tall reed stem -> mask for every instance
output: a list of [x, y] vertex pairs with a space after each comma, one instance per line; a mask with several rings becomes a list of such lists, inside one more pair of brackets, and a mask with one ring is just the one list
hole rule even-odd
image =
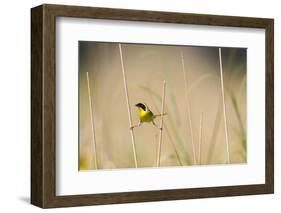
[[135, 138], [133, 128], [130, 128], [133, 126], [132, 121], [131, 111], [129, 98], [128, 91], [126, 75], [123, 60], [122, 47], [120, 43], [119, 44], [119, 48], [121, 64], [122, 69], [123, 79], [125, 93], [127, 106], [128, 114], [130, 129], [131, 138], [132, 146], [133, 151], [134, 159], [135, 168], [138, 168], [137, 155], [136, 151]]
[[[97, 156], [97, 148], [96, 144], [95, 129], [94, 121], [93, 116], [93, 114], [92, 99], [90, 85], [89, 76], [88, 72], [86, 73], [87, 79], [88, 96], [89, 103], [90, 115], [91, 125], [92, 139], [93, 147], [94, 159], [92, 159], [92, 167], [95, 163], [95, 169], [98, 169]], [[94, 160], [94, 164], [93, 162]]]
[[187, 121], [185, 121], [189, 124], [190, 130], [190, 134], [192, 147], [193, 159], [194, 164], [197, 164], [196, 159], [195, 147], [194, 142], [193, 131], [191, 117], [191, 109], [189, 97], [188, 90], [188, 85], [187, 78], [185, 70], [185, 66], [183, 53], [181, 50], [181, 54], [182, 70], [184, 78], [184, 82], [186, 98], [187, 110], [187, 118], [186, 116]]
[[227, 156], [227, 163], [230, 163], [230, 159], [229, 146], [229, 142], [228, 127], [227, 123], [226, 106], [225, 101], [224, 84], [223, 72], [222, 61], [221, 52], [221, 48], [219, 48], [219, 56], [220, 72], [221, 89], [222, 100], [223, 108], [224, 121], [225, 137], [226, 148]]
[[157, 167], [160, 167], [160, 163], [161, 151], [162, 142], [163, 126], [163, 121], [164, 111], [165, 95], [165, 91], [166, 83], [164, 80], [163, 82], [162, 99], [161, 116], [160, 124], [159, 135], [158, 147], [157, 160]]
[[[183, 166], [183, 163], [181, 161], [180, 156], [178, 152], [175, 143], [174, 145], [174, 141], [173, 141], [168, 129], [166, 125], [164, 123], [163, 126], [166, 132], [170, 142], [171, 142], [172, 145], [174, 149], [176, 157], [180, 166]], [[159, 111], [157, 105], [156, 105], [154, 100], [151, 96], [150, 94], [151, 103], [152, 101], [153, 103], [154, 108], [155, 106], [156, 111]]]
[[198, 162], [200, 166], [202, 162], [201, 156], [202, 156], [201, 150], [203, 149], [201, 149], [202, 143], [202, 137], [203, 121], [203, 112], [201, 112], [200, 117], [199, 132], [199, 141], [198, 145], [199, 143], [198, 148]]

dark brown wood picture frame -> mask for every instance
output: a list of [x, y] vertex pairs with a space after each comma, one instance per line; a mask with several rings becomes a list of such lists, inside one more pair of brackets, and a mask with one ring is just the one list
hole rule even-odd
[[[207, 15], [176, 13], [100, 8], [71, 6], [55, 5], [42, 5], [31, 9], [31, 203], [37, 206], [44, 208], [91, 205], [139, 202], [169, 200], [215, 197], [274, 193], [274, 19], [240, 17]], [[56, 196], [56, 66], [56, 17], [69, 17], [137, 21], [182, 24], [257, 28], [265, 29], [266, 39], [265, 43], [266, 45], [266, 117], [265, 121], [266, 127], [266, 135], [265, 140], [266, 144], [265, 153], [266, 159], [265, 176], [265, 184], [251, 185], [211, 187], [206, 188], [178, 189], [151, 191], [130, 192], [80, 195]]]

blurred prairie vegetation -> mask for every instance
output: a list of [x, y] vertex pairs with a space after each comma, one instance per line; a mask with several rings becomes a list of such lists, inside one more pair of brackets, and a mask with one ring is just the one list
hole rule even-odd
[[[220, 76], [218, 48], [212, 47], [177, 46], [133, 44], [122, 44], [124, 66], [126, 71], [128, 92], [132, 114], [133, 123], [137, 125], [138, 121], [135, 104], [141, 102], [146, 103], [154, 114], [160, 113], [161, 107], [162, 81], [166, 80], [166, 93], [165, 110], [168, 114], [164, 119], [163, 139], [161, 154], [161, 167], [180, 166], [189, 166], [194, 165], [190, 126], [188, 121], [187, 94], [189, 98], [190, 115], [196, 159], [199, 163], [199, 142], [200, 114], [203, 114], [202, 125], [201, 158], [200, 164], [204, 165], [223, 164], [227, 162], [221, 85]], [[92, 99], [93, 121], [94, 119], [97, 150], [96, 150], [99, 169], [134, 168], [134, 161], [130, 133], [128, 116], [119, 51], [117, 43], [108, 43], [79, 41], [79, 48], [79, 154], [80, 170], [90, 170], [95, 169], [93, 140], [91, 130], [91, 123], [86, 74], [88, 71]], [[246, 163], [247, 159], [246, 92], [246, 49], [240, 48], [222, 48], [222, 61], [224, 80], [225, 103], [229, 138], [230, 163]], [[149, 123], [144, 123], [142, 126], [134, 129], [137, 156], [139, 167], [156, 167], [157, 143], [159, 130]], [[181, 57], [182, 51], [185, 67], [186, 83], [183, 73]], [[154, 120], [159, 126], [160, 119]]]

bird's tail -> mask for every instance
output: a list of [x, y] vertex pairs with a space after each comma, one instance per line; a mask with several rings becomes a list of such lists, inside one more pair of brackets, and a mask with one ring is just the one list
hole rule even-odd
[[154, 118], [159, 117], [163, 115], [164, 116], [168, 114], [166, 113], [162, 113], [164, 114], [158, 114], [154, 115]]

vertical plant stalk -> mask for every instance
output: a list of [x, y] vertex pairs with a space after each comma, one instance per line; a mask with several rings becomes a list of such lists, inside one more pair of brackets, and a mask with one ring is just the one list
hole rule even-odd
[[227, 123], [226, 106], [225, 101], [224, 84], [223, 74], [222, 61], [221, 52], [221, 48], [219, 48], [219, 56], [220, 72], [221, 89], [222, 100], [223, 108], [224, 125], [225, 133], [226, 153], [227, 151], [227, 163], [230, 163], [230, 159], [229, 146], [229, 141], [228, 128]]
[[[180, 166], [183, 166], [183, 163], [181, 161], [180, 156], [178, 152], [175, 143], [174, 145], [174, 141], [173, 141], [168, 129], [166, 125], [164, 123], [163, 126], [166, 132], [170, 142], [171, 142], [172, 145], [174, 149], [176, 157]], [[150, 97], [151, 101], [153, 104], [156, 110], [159, 111], [156, 104], [155, 103], [154, 99], [151, 97], [151, 94]]]
[[212, 125], [213, 127], [211, 138], [209, 144], [208, 152], [207, 157], [207, 163], [209, 164], [214, 163], [213, 160], [214, 156], [214, 152], [217, 145], [217, 140], [219, 129], [221, 124], [222, 116], [221, 112], [222, 110], [222, 101], [220, 97], [219, 100], [217, 109], [214, 124]]
[[161, 115], [160, 125], [159, 134], [158, 148], [157, 159], [157, 167], [160, 167], [160, 162], [161, 152], [162, 142], [163, 126], [163, 120], [164, 112], [165, 96], [165, 91], [166, 83], [164, 80], [163, 83], [162, 98]]
[[201, 153], [202, 154], [201, 152], [202, 148], [201, 150], [202, 141], [202, 137], [203, 121], [203, 112], [201, 112], [200, 117], [199, 132], [199, 136], [198, 151], [198, 162], [200, 166], [202, 162], [201, 155], [202, 157]]
[[119, 42], [119, 48], [121, 64], [122, 72], [123, 76], [123, 80], [125, 93], [127, 106], [128, 114], [130, 129], [131, 138], [132, 146], [133, 151], [134, 159], [135, 168], [138, 168], [137, 155], [136, 151], [135, 138], [133, 129], [131, 127], [133, 126], [132, 121], [131, 111], [129, 98], [128, 91], [126, 75], [123, 61], [123, 57], [121, 44]]
[[189, 125], [190, 129], [190, 133], [191, 141], [192, 145], [193, 159], [194, 164], [197, 164], [196, 159], [195, 147], [194, 142], [193, 131], [191, 117], [191, 110], [189, 97], [188, 90], [188, 85], [187, 78], [185, 70], [185, 65], [184, 60], [183, 53], [181, 50], [181, 54], [182, 70], [184, 78], [185, 92], [186, 96], [187, 110], [187, 118], [186, 116], [187, 121], [186, 121]]
[[[89, 76], [88, 72], [86, 73], [87, 79], [88, 96], [89, 103], [90, 115], [91, 125], [92, 139], [93, 147], [94, 159], [92, 159], [92, 167], [95, 163], [95, 169], [98, 169], [97, 156], [97, 148], [96, 143], [95, 128], [93, 116], [93, 114], [92, 99], [90, 85]], [[94, 160], [94, 164], [93, 162]]]

